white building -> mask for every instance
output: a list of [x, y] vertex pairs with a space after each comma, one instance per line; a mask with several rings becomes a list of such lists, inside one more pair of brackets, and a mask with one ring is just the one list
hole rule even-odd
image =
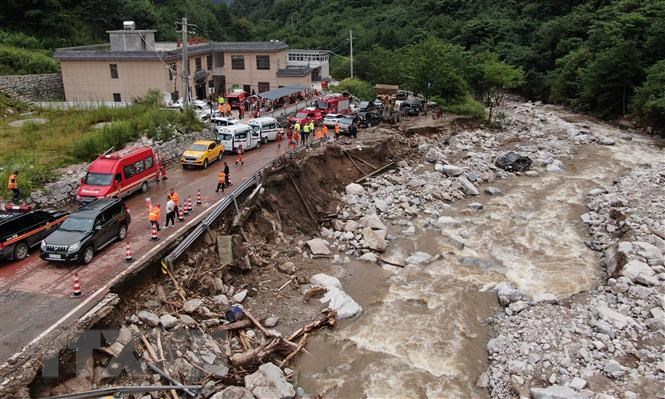
[[290, 49], [288, 51], [287, 66], [309, 67], [313, 69], [312, 74], [312, 81], [319, 80], [323, 78], [329, 78], [330, 74], [329, 61], [330, 55], [329, 51], [325, 50]]

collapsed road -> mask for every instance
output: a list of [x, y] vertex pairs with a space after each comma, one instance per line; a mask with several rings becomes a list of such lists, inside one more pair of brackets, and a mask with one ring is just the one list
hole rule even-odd
[[[500, 397], [569, 395], [564, 397], [655, 397], [663, 390], [662, 337], [663, 257], [663, 146], [649, 137], [621, 132], [607, 125], [556, 108], [511, 102], [504, 111], [508, 116], [505, 127], [491, 130], [459, 119], [451, 123], [418, 118], [403, 122], [402, 129], [369, 128], [357, 143], [316, 148], [267, 174], [258, 193], [241, 205], [240, 214], [230, 211], [174, 265], [173, 277], [154, 273], [121, 288], [119, 304], [94, 327], [119, 331], [106, 337], [100, 352], [78, 360], [72, 350], [60, 353], [60, 375], [53, 379], [38, 375], [29, 386], [7, 381], [3, 388], [23, 396], [43, 396], [89, 390], [97, 386], [146, 385], [176, 383], [203, 385], [202, 397], [296, 397]], [[116, 375], [107, 371], [119, 352], [131, 346], [150, 370]], [[533, 160], [533, 167], [525, 173], [504, 171], [493, 165], [497, 157], [512, 150]], [[600, 253], [620, 239], [632, 242], [615, 270], [606, 271]], [[242, 304], [246, 316], [233, 324], [228, 312], [236, 302]], [[640, 191], [629, 205], [616, 202], [631, 189]], [[230, 243], [234, 264], [226, 265], [220, 257]], [[616, 188], [612, 181], [629, 174]], [[604, 219], [611, 203], [613, 219]], [[384, 173], [364, 178], [373, 169]], [[577, 353], [563, 350], [572, 343]]]

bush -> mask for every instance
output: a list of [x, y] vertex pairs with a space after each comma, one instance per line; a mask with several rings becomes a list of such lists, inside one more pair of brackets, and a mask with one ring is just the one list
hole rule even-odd
[[335, 87], [331, 87], [333, 91], [338, 92], [348, 92], [354, 96], [358, 97], [362, 100], [373, 100], [376, 96], [374, 87], [370, 83], [354, 78], [347, 78], [342, 81], [339, 85]]
[[0, 44], [0, 75], [34, 74], [45, 73], [53, 73], [59, 71], [59, 65], [57, 61], [47, 55], [45, 51], [23, 49]]
[[472, 96], [468, 95], [463, 97], [461, 101], [451, 103], [446, 101], [440, 97], [436, 96], [432, 97], [432, 100], [443, 107], [444, 112], [452, 113], [452, 114], [469, 116], [475, 119], [482, 120], [486, 119], [486, 113], [484, 105], [472, 97]]

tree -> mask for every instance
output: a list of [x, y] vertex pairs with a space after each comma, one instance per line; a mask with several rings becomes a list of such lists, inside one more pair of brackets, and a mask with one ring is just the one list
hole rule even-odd
[[643, 122], [659, 128], [665, 127], [665, 60], [661, 60], [648, 69], [646, 78], [642, 85], [638, 87], [635, 93], [634, 102], [632, 106], [633, 113]]
[[514, 89], [520, 86], [524, 79], [524, 73], [522, 69], [505, 63], [493, 57], [489, 57], [482, 63], [480, 68], [481, 74], [480, 78], [476, 85], [476, 90], [477, 94], [481, 100], [488, 108], [488, 121], [491, 121], [494, 109], [502, 104], [509, 89]]

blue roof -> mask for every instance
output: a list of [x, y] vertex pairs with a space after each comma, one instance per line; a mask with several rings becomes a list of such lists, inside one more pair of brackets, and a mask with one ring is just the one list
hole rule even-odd
[[275, 100], [280, 98], [294, 94], [307, 89], [307, 87], [300, 85], [290, 85], [287, 86], [260, 93], [258, 93], [258, 96], [271, 100]]

